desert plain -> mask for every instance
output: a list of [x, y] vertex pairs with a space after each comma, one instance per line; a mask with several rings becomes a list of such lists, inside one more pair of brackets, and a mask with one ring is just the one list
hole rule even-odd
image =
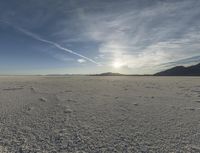
[[0, 76], [0, 153], [176, 153], [196, 153], [200, 152], [200, 77], [158, 77], [146, 76], [141, 77], [131, 76], [109, 76], [105, 77], [101, 76]]

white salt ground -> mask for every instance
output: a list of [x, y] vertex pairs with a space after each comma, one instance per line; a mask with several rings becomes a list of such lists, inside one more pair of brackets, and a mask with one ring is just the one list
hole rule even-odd
[[200, 78], [198, 77], [94, 77], [85, 76], [63, 77], [22, 76], [18, 77], [12, 76], [6, 77], [0, 77], [0, 152], [18, 153], [72, 153], [76, 152], [83, 153], [110, 153], [114, 152], [125, 153], [153, 153], [186, 152], [195, 153], [200, 152]]

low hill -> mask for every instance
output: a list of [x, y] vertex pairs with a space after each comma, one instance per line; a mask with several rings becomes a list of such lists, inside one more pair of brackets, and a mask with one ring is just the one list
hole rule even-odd
[[106, 72], [107, 73], [95, 74], [90, 76], [123, 76], [123, 74], [118, 73]]

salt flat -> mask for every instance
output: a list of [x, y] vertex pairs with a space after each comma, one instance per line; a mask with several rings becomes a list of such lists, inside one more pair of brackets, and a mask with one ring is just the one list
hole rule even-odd
[[67, 77], [39, 76], [0, 76], [0, 153], [6, 152], [33, 153], [31, 152], [46, 153], [85, 153], [99, 153], [103, 152], [108, 153], [116, 152], [123, 153], [146, 153], [150, 152], [154, 153], [183, 152], [200, 152], [200, 77], [129, 77], [122, 76], [118, 77], [72, 76]]

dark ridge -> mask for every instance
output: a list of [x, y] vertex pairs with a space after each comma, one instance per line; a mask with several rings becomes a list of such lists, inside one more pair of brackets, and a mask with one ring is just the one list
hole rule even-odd
[[173, 68], [154, 74], [156, 76], [200, 76], [200, 62], [199, 64], [190, 66], [188, 67], [181, 66], [177, 66]]

